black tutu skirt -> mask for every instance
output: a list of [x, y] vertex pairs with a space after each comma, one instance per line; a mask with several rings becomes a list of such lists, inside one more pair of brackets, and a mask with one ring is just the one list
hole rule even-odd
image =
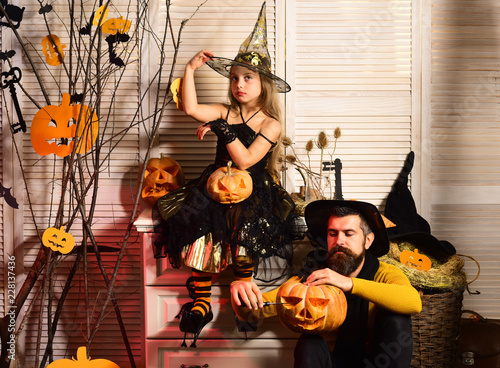
[[[265, 265], [275, 262], [277, 256], [281, 269], [279, 273], [282, 277], [292, 270], [293, 247], [291, 242], [296, 239], [294, 203], [289, 194], [265, 171], [258, 173], [250, 173], [253, 181], [253, 191], [250, 197], [236, 204], [222, 204], [212, 200], [207, 191], [206, 184], [209, 177], [218, 167], [213, 163], [196, 179], [159, 199], [154, 206], [153, 213], [157, 224], [155, 228], [156, 235], [153, 248], [155, 258], [167, 257], [174, 268], [179, 268], [184, 262], [187, 253], [186, 247], [190, 247], [197, 243], [211, 257], [227, 259], [229, 263], [237, 255], [243, 253], [252, 258], [255, 264], [254, 278], [264, 281], [269, 281], [278, 278], [275, 271], [268, 273]], [[202, 269], [201, 271], [218, 272], [213, 270]], [[261, 268], [259, 273], [259, 263]]]

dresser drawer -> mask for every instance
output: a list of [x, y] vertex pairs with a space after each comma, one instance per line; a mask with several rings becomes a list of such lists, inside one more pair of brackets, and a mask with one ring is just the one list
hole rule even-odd
[[[146, 308], [146, 338], [171, 338], [182, 339], [184, 335], [179, 329], [179, 320], [175, 318], [183, 304], [192, 300], [189, 296], [185, 287], [162, 287], [150, 286], [145, 288]], [[214, 317], [212, 321], [203, 330], [200, 337], [205, 338], [219, 338], [223, 339], [234, 338], [244, 338], [244, 334], [237, 330], [235, 322], [234, 313], [231, 307], [229, 289], [228, 287], [220, 287], [214, 286], [212, 289], [212, 306]], [[281, 325], [277, 317], [272, 317], [263, 321], [256, 331], [247, 333], [248, 338], [296, 338], [297, 334], [290, 331]]]
[[200, 339], [197, 348], [180, 348], [181, 340], [147, 340], [147, 356], [146, 367], [151, 368], [176, 368], [194, 366], [202, 367], [207, 364], [209, 368], [260, 368], [293, 367], [293, 353], [296, 340], [276, 340], [272, 339], [242, 340], [208, 340]]

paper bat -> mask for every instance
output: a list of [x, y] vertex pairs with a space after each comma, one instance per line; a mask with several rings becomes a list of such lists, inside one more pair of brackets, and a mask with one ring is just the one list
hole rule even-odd
[[0, 60], [5, 61], [9, 60], [8, 59], [8, 58], [12, 58], [16, 53], [15, 50], [11, 50], [4, 52], [0, 52]]
[[120, 67], [125, 66], [125, 64], [121, 58], [117, 56], [116, 52], [113, 45], [116, 43], [125, 42], [129, 41], [130, 37], [126, 34], [123, 34], [118, 32], [114, 35], [112, 34], [106, 37], [106, 39], [105, 39], [108, 44], [108, 46], [110, 62]]
[[90, 35], [93, 21], [94, 15], [96, 13], [92, 13], [89, 22], [84, 27], [79, 30], [79, 33], [82, 35]]
[[41, 7], [38, 12], [40, 14], [49, 13], [53, 9], [51, 5], [50, 4], [46, 4], [48, 5], [42, 6]]
[[1, 182], [0, 183], [0, 197], [3, 197], [8, 205], [15, 209], [18, 209], [19, 207], [16, 198], [13, 197], [10, 192], [11, 188], [5, 188]]

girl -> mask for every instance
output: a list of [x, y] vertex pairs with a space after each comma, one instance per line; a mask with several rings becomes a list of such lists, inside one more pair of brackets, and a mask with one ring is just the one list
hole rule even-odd
[[[212, 275], [221, 272], [230, 265], [237, 280], [250, 280], [254, 271], [254, 262], [276, 256], [285, 259], [290, 267], [292, 255], [291, 246], [294, 218], [294, 205], [290, 195], [275, 181], [278, 177], [277, 160], [281, 135], [281, 115], [276, 91], [284, 92], [290, 90], [288, 84], [271, 73], [269, 56], [265, 39], [265, 2], [254, 30], [242, 45], [235, 59], [216, 58], [210, 50], [203, 50], [196, 54], [185, 67], [182, 101], [185, 113], [204, 124], [199, 126], [196, 133], [200, 141], [210, 131], [218, 136], [215, 163], [207, 167], [200, 177], [159, 199], [155, 205], [155, 212], [160, 215], [159, 237], [155, 244], [155, 257], [168, 256], [173, 267], [179, 267], [181, 263], [193, 269], [194, 292], [193, 301], [181, 311], [180, 331], [195, 333], [193, 347], [201, 330], [214, 317], [210, 306]], [[211, 199], [207, 192], [206, 184], [209, 177], [217, 168], [227, 165], [229, 160], [238, 168], [249, 172], [253, 182], [253, 191], [250, 197], [239, 203], [230, 205], [218, 203]], [[202, 105], [198, 104], [193, 73], [206, 64], [230, 79], [229, 92], [229, 104]]]

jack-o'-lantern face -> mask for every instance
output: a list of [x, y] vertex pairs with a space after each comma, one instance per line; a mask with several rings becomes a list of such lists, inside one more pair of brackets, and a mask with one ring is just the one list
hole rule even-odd
[[50, 105], [39, 110], [35, 115], [32, 122], [30, 135], [33, 148], [38, 154], [43, 156], [53, 153], [60, 157], [68, 156], [73, 150], [76, 140], [75, 152], [81, 154], [89, 151], [98, 136], [98, 118], [94, 111], [85, 105], [70, 105], [70, 94], [64, 93], [60, 106]]
[[401, 263], [415, 268], [421, 270], [427, 271], [432, 267], [432, 262], [428, 256], [418, 253], [418, 249], [414, 249], [414, 251], [406, 250], [402, 252], [401, 251], [400, 260]]
[[64, 225], [59, 229], [52, 227], [45, 230], [42, 237], [42, 243], [47, 247], [53, 250], [53, 251], [57, 251], [63, 254], [67, 254], [74, 248], [75, 244], [75, 239], [71, 234], [64, 231]]
[[347, 311], [347, 303], [344, 293], [339, 289], [330, 285], [307, 286], [296, 280], [290, 280], [283, 284], [278, 291], [276, 302], [281, 304], [276, 305], [279, 318], [282, 324], [293, 331], [300, 333], [320, 334], [324, 332], [336, 330], [341, 326], [345, 319]]
[[154, 158], [148, 160], [144, 174], [144, 178], [141, 195], [145, 202], [151, 205], [153, 205], [159, 198], [184, 185], [184, 174], [182, 169], [176, 160], [166, 157]]
[[251, 194], [253, 190], [253, 182], [247, 171], [231, 168], [231, 160], [226, 167], [222, 167], [213, 172], [207, 182], [207, 191], [211, 198], [217, 202], [225, 204], [231, 204], [238, 203], [248, 198]]
[[113, 18], [106, 20], [102, 26], [102, 32], [104, 33], [111, 34], [115, 35], [118, 32], [123, 34], [126, 33], [129, 29], [131, 25], [131, 21], [127, 19], [123, 19], [123, 17], [119, 17], [121, 18]]

